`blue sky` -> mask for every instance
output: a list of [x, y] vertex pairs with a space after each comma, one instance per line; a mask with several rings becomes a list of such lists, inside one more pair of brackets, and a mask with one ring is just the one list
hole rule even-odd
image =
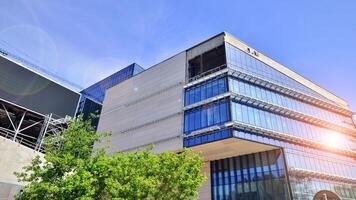
[[354, 111], [356, 109], [356, 0], [337, 1], [333, 0], [300, 0], [296, 1], [274, 0], [265, 1], [219, 0], [214, 1], [172, 0], [161, 1], [143, 0], [102, 0], [50, 1], [36, 0], [1, 0], [0, 5], [0, 46], [15, 52], [27, 59], [40, 65], [62, 77], [85, 87], [133, 62], [137, 63], [146, 68], [213, 35], [223, 31], [229, 32], [239, 39], [348, 101]]

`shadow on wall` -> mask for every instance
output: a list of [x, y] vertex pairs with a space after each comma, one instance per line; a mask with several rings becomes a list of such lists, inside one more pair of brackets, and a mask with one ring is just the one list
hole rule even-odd
[[21, 190], [22, 186], [20, 185], [13, 184], [9, 183], [6, 183], [0, 182], [0, 200], [11, 200], [15, 199], [14, 196], [16, 194]]

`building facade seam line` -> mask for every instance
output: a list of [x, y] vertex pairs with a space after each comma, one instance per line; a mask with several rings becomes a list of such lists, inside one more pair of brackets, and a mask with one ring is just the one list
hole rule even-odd
[[183, 113], [181, 112], [177, 112], [172, 114], [171, 114], [161, 118], [147, 122], [143, 124], [133, 127], [120, 131], [118, 132], [121, 134], [125, 134], [134, 130], [135, 130], [154, 124], [159, 123], [161, 122], [180, 115]]
[[101, 117], [103, 117], [108, 114], [118, 110], [124, 107], [128, 107], [136, 104], [146, 100], [155, 96], [158, 95], [162, 94], [170, 90], [180, 86], [181, 85], [183, 85], [183, 82], [180, 82], [173, 84], [163, 89], [145, 96], [131, 101], [130, 102], [126, 102], [122, 104], [118, 105], [114, 107], [108, 111], [101, 114]]

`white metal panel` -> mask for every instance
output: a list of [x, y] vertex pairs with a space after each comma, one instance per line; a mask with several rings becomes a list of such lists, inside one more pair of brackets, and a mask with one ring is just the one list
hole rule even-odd
[[0, 159], [0, 182], [5, 183], [10, 183], [18, 185], [17, 179], [15, 175], [14, 176], [14, 172], [23, 172], [23, 167], [30, 164], [33, 158], [38, 155], [39, 155], [42, 159], [44, 155], [25, 146], [19, 144], [6, 138], [0, 137], [0, 150], [1, 154]]
[[183, 118], [182, 112], [183, 108], [183, 88], [185, 77], [185, 70], [186, 54], [183, 52], [156, 65], [132, 78], [125, 81], [118, 85], [111, 88], [107, 91], [103, 106], [103, 108], [98, 127], [98, 131], [112, 131], [111, 144], [116, 150], [124, 151], [146, 146], [152, 143], [157, 143], [155, 151], [172, 150], [178, 150], [183, 144], [181, 134], [182, 134]]

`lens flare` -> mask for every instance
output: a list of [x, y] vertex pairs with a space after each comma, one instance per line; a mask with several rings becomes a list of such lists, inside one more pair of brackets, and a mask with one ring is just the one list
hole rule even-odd
[[335, 133], [331, 133], [326, 135], [325, 136], [323, 140], [323, 143], [330, 147], [334, 148], [343, 147], [341, 146], [345, 145], [345, 139], [341, 134]]

